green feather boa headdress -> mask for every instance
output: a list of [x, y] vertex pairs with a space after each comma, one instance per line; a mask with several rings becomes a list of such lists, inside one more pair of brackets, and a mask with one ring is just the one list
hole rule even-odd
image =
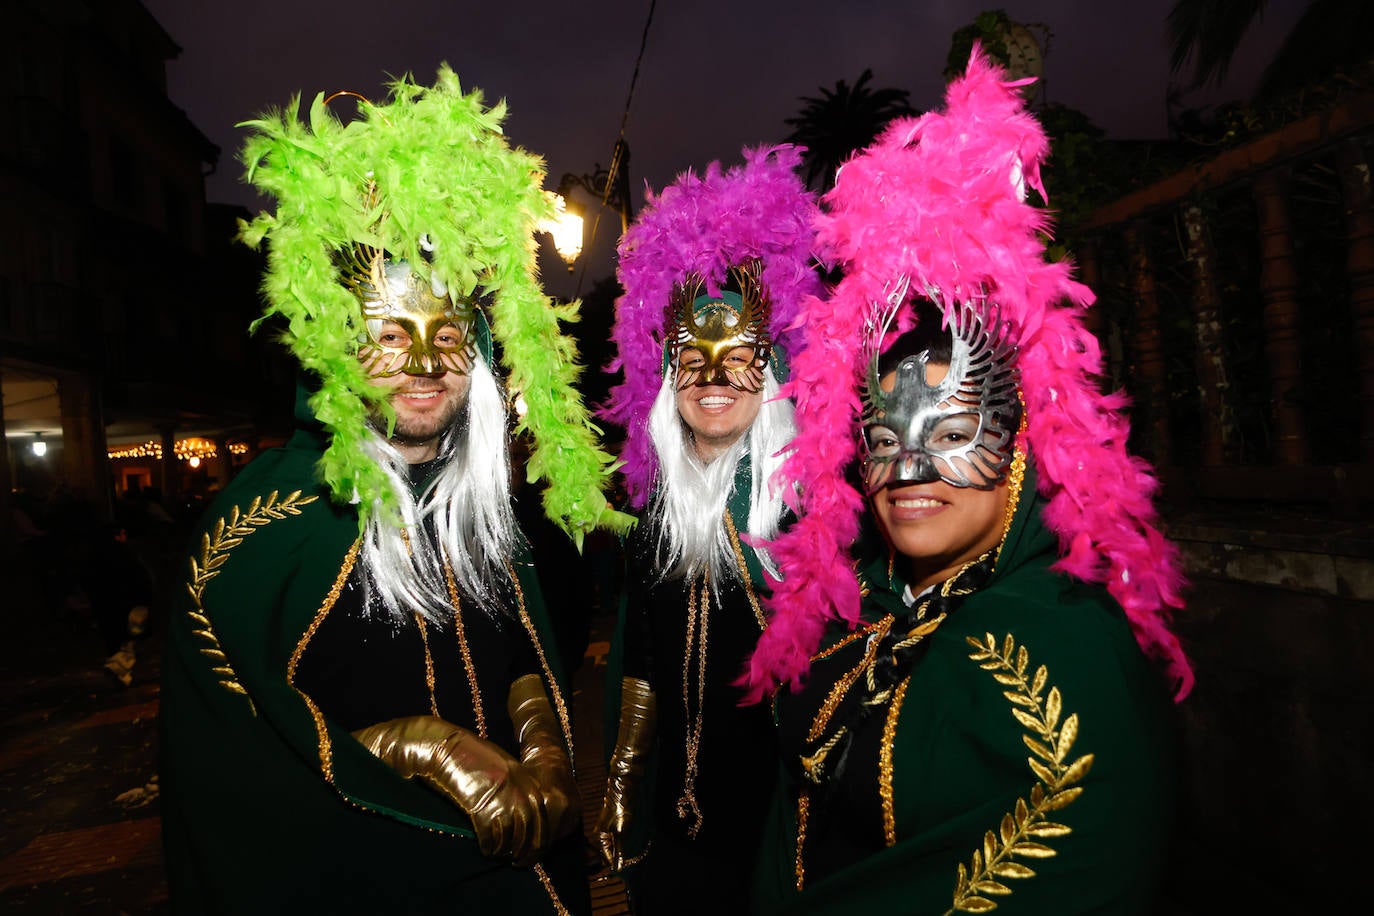
[[[506, 105], [485, 108], [480, 90], [464, 95], [455, 74], [444, 64], [433, 87], [422, 87], [406, 76], [392, 84], [389, 102], [359, 104], [360, 118], [342, 124], [317, 94], [306, 125], [298, 120], [299, 95], [288, 108], [239, 125], [253, 131], [240, 154], [249, 182], [276, 200], [276, 213], [264, 212], [240, 227], [240, 238], [253, 248], [268, 239], [268, 264], [263, 286], [268, 305], [263, 318], [279, 313], [287, 321], [286, 341], [302, 364], [322, 381], [309, 403], [332, 437], [319, 469], [336, 502], [360, 501], [364, 516], [376, 505], [394, 505], [384, 473], [364, 455], [362, 444], [372, 412], [393, 416], [382, 392], [370, 384], [355, 355], [362, 328], [358, 302], [340, 282], [336, 254], [344, 246], [363, 243], [384, 248], [392, 258], [407, 260], [422, 277], [432, 271], [455, 294], [482, 296], [489, 304], [491, 324], [512, 389], [520, 392], [528, 409], [520, 423], [534, 438], [527, 468], [530, 481], [545, 479], [544, 512], [576, 540], [598, 526], [624, 531], [630, 519], [610, 508], [604, 496], [613, 459], [597, 445], [584, 403], [572, 385], [579, 372], [575, 341], [561, 333], [559, 321], [577, 321], [577, 304], [553, 305], [536, 279], [534, 228], [554, 210], [541, 188], [546, 168], [539, 157], [508, 145], [501, 129]], [[420, 237], [427, 236], [434, 249], [421, 256]]]

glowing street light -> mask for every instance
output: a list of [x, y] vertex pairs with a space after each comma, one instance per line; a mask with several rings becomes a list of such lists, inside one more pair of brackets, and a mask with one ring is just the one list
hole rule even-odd
[[597, 199], [601, 205], [616, 210], [620, 216], [622, 234], [628, 227], [634, 216], [630, 198], [629, 170], [629, 147], [622, 137], [616, 141], [610, 169], [602, 169], [598, 164], [592, 174], [584, 175], [566, 173], [562, 176], [555, 196], [564, 202], [559, 209], [558, 221], [562, 224], [558, 230], [566, 234], [567, 241], [561, 244], [551, 221], [541, 225], [539, 230], [553, 233], [555, 247], [571, 269], [584, 248], [583, 237], [584, 220], [570, 202], [571, 189], [578, 187]]
[[570, 208], [569, 201], [560, 193], [548, 192], [554, 204], [557, 215], [553, 219], [542, 221], [538, 230], [550, 233], [555, 249], [567, 264], [570, 273], [583, 248], [584, 218], [575, 210]]

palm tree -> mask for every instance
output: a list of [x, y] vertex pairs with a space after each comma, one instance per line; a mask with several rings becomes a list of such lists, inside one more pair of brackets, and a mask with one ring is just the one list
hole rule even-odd
[[[1254, 97], [1264, 101], [1336, 73], [1349, 74], [1371, 60], [1370, 35], [1374, 35], [1374, 5], [1367, 0], [1309, 0], [1305, 10], [1264, 72]], [[1265, 9], [1265, 0], [1177, 0], [1167, 18], [1171, 50], [1171, 71], [1180, 72], [1191, 58], [1193, 65], [1192, 88], [1223, 82], [1240, 42]]]
[[837, 81], [833, 90], [820, 87], [820, 97], [801, 97], [805, 105], [797, 116], [783, 120], [794, 130], [785, 140], [805, 147], [804, 161], [808, 186], [822, 193], [833, 187], [835, 171], [855, 151], [871, 144], [887, 123], [896, 117], [918, 113], [908, 102], [909, 91], [893, 88], [871, 89], [868, 85], [873, 76], [871, 69], [865, 69], [852, 88], [843, 80]]
[[[953, 32], [943, 75], [947, 81], [962, 76], [966, 71], [973, 45], [977, 42], [986, 56], [1004, 67], [1012, 78], [1036, 77], [1037, 83], [1023, 89], [1029, 102], [1043, 85], [1045, 57], [1049, 50], [1051, 32], [1045, 23], [1024, 23], [1012, 20], [1003, 9], [982, 11], [973, 22]], [[1038, 39], [1035, 34], [1036, 29], [1041, 33]]]

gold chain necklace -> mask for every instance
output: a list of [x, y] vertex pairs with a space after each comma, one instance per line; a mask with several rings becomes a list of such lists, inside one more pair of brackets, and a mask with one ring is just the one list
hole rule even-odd
[[[707, 655], [710, 608], [712, 592], [708, 574], [703, 573], [700, 578], [688, 583], [688, 614], [683, 665], [683, 684], [682, 697], [684, 720], [691, 723], [685, 746], [686, 757], [682, 790], [676, 804], [677, 815], [683, 819], [691, 819], [688, 829], [689, 837], [695, 838], [701, 826], [703, 818], [695, 792], [695, 784], [698, 773], [698, 760], [704, 723], [704, 704], [707, 670]], [[728, 509], [723, 519], [746, 596], [761, 632], [766, 627], [766, 620], [754, 589], [737, 530]], [[695, 662], [696, 671], [695, 710], [692, 701], [692, 671]]]
[[444, 568], [448, 590], [452, 607], [456, 635], [469, 686], [479, 737], [487, 738], [487, 729], [482, 700], [476, 669], [470, 652], [462, 617], [462, 603], [450, 562], [445, 556]]
[[[684, 719], [692, 723], [686, 739], [686, 762], [681, 793], [675, 807], [680, 819], [692, 819], [687, 828], [689, 837], [695, 838], [702, 822], [702, 815], [695, 794], [695, 783], [698, 770], [698, 757], [703, 726], [703, 716], [706, 675], [710, 598], [709, 577], [705, 572], [700, 578], [689, 583], [688, 615], [683, 670], [683, 690], [682, 695]], [[691, 671], [695, 657], [697, 671], [695, 716], [691, 707]]]

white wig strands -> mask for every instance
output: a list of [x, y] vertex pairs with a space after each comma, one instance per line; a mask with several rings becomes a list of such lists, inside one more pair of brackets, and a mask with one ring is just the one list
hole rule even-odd
[[510, 502], [510, 470], [506, 434], [507, 417], [501, 389], [485, 362], [478, 358], [470, 369], [470, 385], [464, 417], [440, 438], [439, 452], [444, 464], [417, 499], [412, 490], [408, 463], [380, 432], [370, 437], [364, 447], [383, 469], [396, 497], [406, 537], [379, 511], [372, 513], [364, 535], [362, 551], [365, 572], [364, 607], [370, 610], [378, 601], [399, 625], [416, 614], [433, 623], [448, 623], [454, 614], [443, 562], [448, 559], [459, 594], [491, 615], [503, 613], [503, 595], [509, 591], [506, 563], [516, 547], [516, 526]]
[[[663, 381], [649, 416], [649, 432], [658, 456], [659, 480], [649, 513], [661, 532], [656, 555], [660, 578], [690, 578], [704, 571], [713, 584], [730, 577], [739, 582], [741, 574], [722, 518], [733, 490], [737, 465], [744, 455], [751, 455], [751, 486], [747, 534], [764, 541], [773, 539], [786, 509], [783, 490], [770, 488], [768, 482], [785, 460], [784, 450], [796, 434], [792, 402], [779, 397], [779, 387], [770, 367], [766, 367], [761, 408], [749, 431], [708, 465], [698, 458], [688, 430], [677, 409], [674, 373], [670, 371]], [[755, 551], [768, 574], [777, 575], [777, 568], [764, 549]]]

